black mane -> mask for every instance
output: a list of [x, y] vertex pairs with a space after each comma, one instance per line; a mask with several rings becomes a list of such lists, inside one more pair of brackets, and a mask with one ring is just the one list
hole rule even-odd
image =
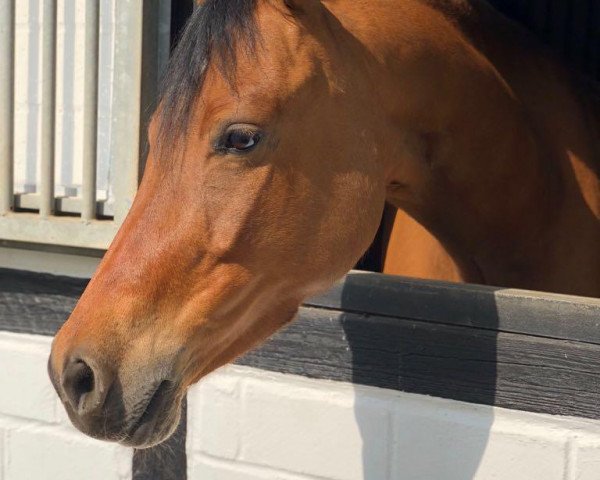
[[236, 52], [240, 44], [249, 52], [253, 52], [256, 46], [257, 30], [254, 14], [257, 0], [207, 0], [196, 9], [188, 21], [170, 60], [161, 88], [159, 99], [160, 110], [159, 127], [159, 145], [167, 136], [176, 138], [180, 136], [187, 125], [193, 104], [202, 87], [208, 65], [213, 61], [223, 76], [232, 84], [236, 66]]

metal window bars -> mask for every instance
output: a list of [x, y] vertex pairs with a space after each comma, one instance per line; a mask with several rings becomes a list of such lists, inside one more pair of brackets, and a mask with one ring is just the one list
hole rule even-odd
[[[55, 193], [55, 165], [57, 0], [40, 0], [44, 10], [41, 19], [41, 86], [39, 157], [37, 189], [35, 193], [16, 193], [14, 189], [15, 147], [15, 16], [16, 0], [0, 0], [0, 240], [87, 248], [106, 249], [126, 215], [133, 200], [141, 173], [141, 142], [145, 140], [144, 133], [156, 94], [159, 74], [169, 50], [170, 1], [166, 0], [114, 0], [114, 30], [112, 40], [111, 117], [110, 122], [111, 138], [109, 147], [112, 171], [111, 188], [114, 200], [110, 207], [98, 201], [96, 183], [98, 128], [98, 61], [101, 7], [107, 1], [85, 0], [85, 26], [83, 90], [83, 152], [77, 160], [81, 162], [81, 195], [57, 197]], [[64, 8], [76, 8], [68, 4]]]

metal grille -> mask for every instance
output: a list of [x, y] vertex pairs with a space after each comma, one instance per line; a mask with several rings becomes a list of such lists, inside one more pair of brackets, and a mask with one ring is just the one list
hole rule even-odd
[[[170, 2], [166, 0], [143, 1], [137, 0], [87, 0], [75, 3], [68, 0], [40, 0], [32, 3], [13, 0], [0, 0], [0, 240], [103, 249], [107, 248], [132, 203], [141, 173], [141, 156], [147, 119], [155, 98], [159, 73], [168, 58], [169, 44]], [[63, 119], [69, 114], [56, 108], [59, 89], [64, 94], [68, 87], [57, 85], [57, 47], [59, 36], [57, 16], [59, 7], [62, 14], [78, 11], [81, 25], [74, 25], [85, 32], [78, 38], [84, 45], [76, 45], [83, 74], [73, 80], [81, 93], [78, 120], [80, 147], [73, 159], [78, 175], [76, 188], [58, 190], [55, 175], [62, 158], [57, 156], [57, 121], [61, 121], [63, 131], [70, 125]], [[97, 185], [98, 157], [99, 40], [101, 36], [102, 19], [111, 22], [110, 43], [111, 66], [110, 79], [110, 140], [101, 146], [110, 158], [110, 201], [99, 197]], [[27, 66], [37, 75], [34, 132], [21, 133], [26, 142], [15, 142], [15, 123], [20, 114], [14, 92], [20, 88], [15, 67], [22, 58], [15, 55], [17, 35], [36, 48], [37, 61]], [[34, 141], [36, 153], [33, 163], [35, 186], [29, 189], [15, 190], [15, 159]], [[27, 8], [28, 16], [35, 9], [31, 27], [23, 36], [17, 15]], [[63, 64], [71, 60], [67, 56], [75, 53], [61, 51]]]
[[[82, 113], [82, 149], [77, 159], [81, 172], [81, 181], [75, 192], [56, 191], [55, 171], [57, 167], [56, 142], [57, 104], [57, 6], [69, 0], [38, 0], [31, 2], [0, 0], [0, 240], [40, 243], [91, 248], [106, 248], [131, 205], [138, 183], [142, 166], [141, 155], [147, 116], [152, 110], [158, 76], [169, 52], [169, 24], [171, 20], [171, 2], [167, 0], [87, 0], [80, 2], [69, 2], [69, 8], [85, 8], [84, 63]], [[488, 0], [499, 10], [525, 25], [558, 51], [576, 68], [600, 81], [600, 2], [596, 0]], [[39, 132], [35, 140], [39, 148], [37, 186], [31, 191], [15, 191], [15, 154], [23, 147], [15, 142], [15, 62], [16, 8], [34, 4], [40, 11], [40, 71]], [[98, 171], [97, 144], [103, 142], [98, 129], [98, 55], [101, 19], [109, 15], [116, 19], [112, 36], [113, 65], [110, 122], [112, 134], [108, 148], [111, 159], [112, 178], [110, 183], [111, 201], [99, 198], [96, 177]], [[115, 10], [108, 14], [102, 9], [111, 2]]]

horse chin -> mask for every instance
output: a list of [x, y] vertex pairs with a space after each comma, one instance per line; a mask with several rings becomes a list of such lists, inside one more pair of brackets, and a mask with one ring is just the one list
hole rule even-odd
[[182, 411], [181, 400], [173, 402], [168, 402], [157, 404], [152, 415], [148, 415], [144, 414], [131, 428], [129, 434], [117, 442], [122, 445], [139, 449], [145, 449], [153, 447], [162, 443], [172, 436], [178, 427]]

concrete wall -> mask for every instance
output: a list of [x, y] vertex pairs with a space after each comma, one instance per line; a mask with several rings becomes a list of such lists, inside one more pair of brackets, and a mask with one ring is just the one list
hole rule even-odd
[[[575, 480], [600, 480], [600, 422], [519, 412], [341, 383], [271, 373], [238, 366], [221, 369], [190, 390], [187, 446], [189, 478], [195, 480]], [[51, 338], [0, 332], [0, 480], [122, 480], [131, 478], [131, 450], [87, 438], [71, 427], [47, 378], [46, 364]]]

